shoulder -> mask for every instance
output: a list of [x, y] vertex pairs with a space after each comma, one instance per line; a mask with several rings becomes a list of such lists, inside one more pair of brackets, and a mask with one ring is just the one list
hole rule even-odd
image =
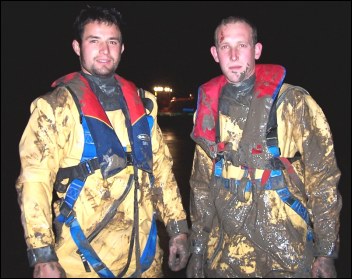
[[31, 111], [38, 107], [42, 109], [51, 109], [55, 112], [57, 109], [61, 110], [70, 107], [74, 103], [73, 99], [69, 91], [66, 87], [62, 86], [57, 86], [59, 87], [56, 87], [39, 97], [34, 100], [31, 105]]
[[[142, 99], [143, 104], [146, 110], [147, 114], [151, 115], [155, 118], [157, 114], [158, 110], [157, 102], [156, 100], [156, 96], [152, 93], [143, 89], [140, 89], [138, 91], [140, 96]], [[143, 90], [144, 93], [142, 93], [142, 90]]]
[[300, 111], [303, 113], [308, 113], [315, 116], [317, 112], [322, 111], [319, 105], [313, 98], [307, 90], [299, 86], [296, 86], [289, 84], [284, 83], [282, 87], [279, 94], [277, 102], [276, 107], [286, 113], [291, 111], [294, 113], [299, 113]]
[[278, 106], [283, 102], [294, 102], [292, 101], [300, 102], [306, 100], [307, 97], [310, 96], [309, 92], [305, 89], [299, 86], [293, 85], [286, 83], [284, 83], [281, 88], [279, 92], [277, 103], [277, 107]]

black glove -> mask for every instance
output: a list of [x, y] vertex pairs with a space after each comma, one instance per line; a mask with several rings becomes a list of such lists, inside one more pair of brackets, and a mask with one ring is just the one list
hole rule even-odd
[[169, 243], [169, 259], [168, 263], [171, 270], [174, 271], [178, 271], [182, 269], [186, 266], [189, 256], [189, 244], [187, 236], [188, 235], [183, 233], [183, 234], [176, 235], [171, 237]]

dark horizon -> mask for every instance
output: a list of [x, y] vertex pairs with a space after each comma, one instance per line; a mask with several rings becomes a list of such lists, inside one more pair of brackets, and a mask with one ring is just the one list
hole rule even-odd
[[219, 66], [211, 57], [210, 48], [213, 44], [214, 29], [222, 18], [232, 15], [244, 16], [253, 22], [258, 30], [258, 39], [263, 45], [263, 52], [258, 64], [282, 64], [287, 70], [285, 82], [305, 88], [324, 111], [332, 131], [338, 165], [342, 173], [339, 189], [343, 197], [343, 206], [341, 216], [341, 239], [340, 256], [336, 264], [339, 277], [347, 278], [351, 277], [351, 81], [351, 1], [345, 1], [160, 1], [55, 1], [51, 2], [29, 1], [1, 1], [1, 174], [1, 270], [2, 277], [17, 277], [21, 270], [13, 270], [14, 262], [19, 261], [18, 269], [27, 268], [25, 245], [14, 183], [20, 171], [18, 144], [28, 119], [30, 103], [36, 98], [50, 90], [50, 84], [59, 77], [80, 69], [78, 59], [71, 47], [72, 38], [71, 33], [73, 21], [79, 10], [87, 4], [117, 7], [127, 24], [124, 30], [125, 49], [117, 73], [140, 87], [150, 91], [158, 84], [173, 87], [175, 96], [179, 97], [197, 93], [198, 86], [221, 73]]

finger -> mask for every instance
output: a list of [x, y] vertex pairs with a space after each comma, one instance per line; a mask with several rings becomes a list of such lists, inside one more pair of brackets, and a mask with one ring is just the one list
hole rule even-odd
[[172, 269], [174, 266], [176, 262], [176, 252], [175, 250], [170, 248], [169, 254], [169, 258], [168, 263], [170, 268]]
[[180, 253], [180, 264], [179, 262], [180, 269], [184, 268], [186, 265], [188, 261], [188, 255], [186, 253], [182, 253], [181, 255]]

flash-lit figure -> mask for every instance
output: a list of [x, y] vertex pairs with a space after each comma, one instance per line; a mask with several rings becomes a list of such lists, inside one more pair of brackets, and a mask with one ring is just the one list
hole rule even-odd
[[337, 188], [340, 175], [336, 162], [330, 129], [322, 110], [304, 88], [284, 83], [286, 69], [278, 65], [255, 65], [255, 61], [261, 57], [262, 45], [257, 40], [257, 29], [244, 18], [228, 17], [219, 24], [215, 32], [215, 46], [211, 46], [211, 53], [215, 61], [219, 63], [223, 74], [200, 86], [194, 126], [191, 137], [197, 143], [190, 182], [191, 186], [192, 255], [187, 268], [187, 277], [222, 277], [226, 278], [265, 277], [336, 277], [334, 261], [338, 253], [339, 214], [341, 209], [341, 198]]
[[[69, 74], [55, 81], [53, 91], [35, 100], [31, 106], [31, 115], [20, 142], [21, 173], [16, 183], [30, 265], [34, 267], [34, 278], [80, 277], [85, 278], [158, 277], [162, 276], [162, 252], [159, 247], [156, 224], [157, 217], [164, 222], [170, 237], [169, 266], [175, 272], [186, 266], [189, 255], [187, 237], [188, 229], [179, 191], [172, 170], [172, 158], [156, 121], [157, 107], [154, 95], [137, 89], [135, 85], [115, 73], [124, 49], [122, 37], [120, 13], [116, 10], [97, 7], [87, 7], [81, 11], [74, 24], [75, 36], [72, 45], [75, 52], [80, 57], [81, 71]], [[53, 201], [53, 190], [60, 199]], [[52, 217], [55, 213], [54, 223], [57, 230], [55, 235]]]

